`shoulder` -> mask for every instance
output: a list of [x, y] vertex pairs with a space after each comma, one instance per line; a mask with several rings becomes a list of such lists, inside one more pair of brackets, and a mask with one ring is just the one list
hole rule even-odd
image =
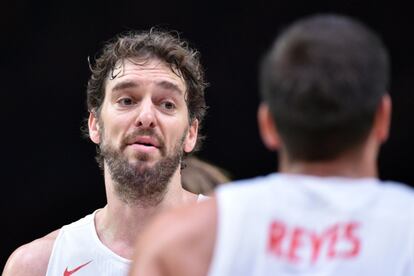
[[134, 275], [160, 275], [161, 271], [171, 273], [171, 275], [206, 275], [212, 257], [216, 233], [217, 216], [216, 211], [216, 199], [213, 197], [198, 203], [190, 205], [166, 212], [157, 217], [151, 224], [139, 239], [132, 269]]
[[165, 227], [169, 226], [169, 235], [163, 235], [163, 241], [167, 243], [178, 242], [182, 243], [187, 241], [193, 237], [203, 237], [212, 232], [209, 230], [215, 230], [217, 213], [217, 206], [216, 197], [210, 197], [196, 203], [161, 214], [153, 224], [154, 230], [160, 230], [159, 235]]
[[258, 176], [253, 178], [238, 180], [218, 187], [215, 192], [220, 206], [227, 203], [232, 203], [236, 202], [238, 206], [242, 206], [241, 202], [244, 203], [254, 200], [255, 204], [257, 204], [256, 198], [259, 197], [268, 196], [276, 194], [283, 189], [290, 186], [283, 183], [286, 182], [281, 175], [274, 173], [268, 175], [262, 176]]
[[383, 181], [381, 186], [382, 188], [388, 195], [398, 197], [403, 197], [408, 199], [412, 199], [414, 196], [414, 189], [410, 186], [408, 184], [392, 181]]
[[414, 189], [408, 185], [402, 183], [390, 181], [379, 183], [377, 191], [378, 198], [378, 202], [377, 206], [381, 215], [387, 215], [391, 218], [398, 218], [406, 220], [413, 220], [414, 202]]
[[59, 230], [57, 230], [41, 238], [35, 240], [16, 249], [9, 258], [7, 262], [2, 275], [5, 276], [23, 276], [28, 275], [33, 276], [40, 275], [44, 276], [46, 274], [49, 258], [51, 254], [53, 247], [54, 242], [58, 235]]

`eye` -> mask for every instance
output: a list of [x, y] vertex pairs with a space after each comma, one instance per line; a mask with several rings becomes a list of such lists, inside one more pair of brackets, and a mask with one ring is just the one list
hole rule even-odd
[[161, 107], [166, 110], [171, 111], [172, 111], [176, 109], [176, 105], [173, 102], [169, 101], [164, 101], [161, 103]]
[[118, 100], [117, 103], [123, 106], [129, 106], [134, 104], [134, 101], [130, 98], [122, 98]]

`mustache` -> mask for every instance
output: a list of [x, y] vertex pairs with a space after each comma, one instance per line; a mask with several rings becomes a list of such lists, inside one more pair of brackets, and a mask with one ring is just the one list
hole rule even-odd
[[123, 140], [123, 144], [125, 145], [133, 142], [137, 137], [142, 136], [148, 136], [156, 140], [159, 146], [159, 148], [164, 148], [165, 145], [163, 140], [160, 136], [160, 135], [155, 132], [155, 130], [151, 129], [138, 129], [133, 132], [127, 135]]

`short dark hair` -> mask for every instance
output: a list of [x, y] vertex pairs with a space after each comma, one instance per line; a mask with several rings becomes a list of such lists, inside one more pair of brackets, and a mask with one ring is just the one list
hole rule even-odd
[[[155, 58], [160, 60], [170, 67], [172, 71], [183, 78], [187, 87], [186, 96], [186, 100], [189, 113], [189, 121], [198, 120], [200, 130], [202, 126], [202, 122], [206, 112], [206, 104], [204, 94], [205, 89], [207, 85], [204, 76], [204, 71], [199, 58], [199, 52], [189, 47], [187, 42], [179, 38], [178, 34], [175, 32], [159, 30], [153, 28], [148, 31], [130, 31], [124, 34], [120, 34], [105, 44], [100, 55], [90, 67], [92, 74], [88, 82], [87, 89], [87, 106], [89, 112], [94, 112], [96, 116], [99, 116], [101, 107], [105, 96], [105, 87], [107, 79], [111, 77], [115, 66], [121, 61], [128, 59], [134, 59], [147, 60]], [[200, 141], [203, 137], [199, 134], [196, 149], [200, 146]]]
[[361, 144], [369, 134], [379, 102], [387, 90], [389, 79], [389, 61], [386, 49], [377, 35], [366, 26], [354, 19], [338, 15], [327, 14], [310, 16], [295, 23], [280, 35], [273, 47], [264, 58], [261, 69], [261, 91], [263, 99], [268, 105], [288, 155], [292, 160], [315, 161], [329, 160], [348, 150]]

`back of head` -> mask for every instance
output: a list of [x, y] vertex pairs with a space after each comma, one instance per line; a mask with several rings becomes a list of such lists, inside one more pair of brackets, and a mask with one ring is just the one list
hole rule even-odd
[[223, 169], [217, 166], [193, 156], [190, 156], [185, 161], [185, 165], [186, 165], [182, 171], [182, 186], [187, 190], [193, 193], [198, 194], [203, 194], [205, 195], [211, 193], [218, 185], [226, 183], [230, 181], [229, 173]]
[[371, 129], [375, 113], [382, 96], [386, 93], [389, 75], [389, 62], [385, 47], [374, 32], [356, 20], [338, 15], [316, 15], [298, 21], [281, 34], [263, 61], [261, 75], [261, 90], [264, 101], [268, 104], [283, 144], [290, 159], [306, 161], [320, 161], [333, 159], [342, 153], [356, 147], [364, 142]]

